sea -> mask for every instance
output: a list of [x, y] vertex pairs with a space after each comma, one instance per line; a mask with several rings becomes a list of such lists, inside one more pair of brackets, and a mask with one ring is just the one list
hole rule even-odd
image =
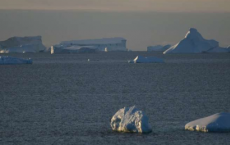
[[[56, 54], [52, 55], [47, 53], [3, 54], [5, 55], [22, 58], [33, 58], [33, 64], [17, 65], [0, 65], [0, 145], [122, 145], [120, 144], [128, 145], [162, 145], [166, 144], [175, 145], [192, 145], [196, 144], [205, 145], [227, 145], [230, 141], [230, 133], [206, 133], [186, 131], [184, 128], [185, 124], [191, 121], [221, 112], [230, 112], [230, 53], [220, 54], [171, 54], [163, 55], [162, 53], [138, 51], [131, 52], [104, 52], [80, 54]], [[146, 113], [149, 119], [149, 123], [153, 131], [149, 134], [127, 133], [121, 133], [113, 131], [110, 126], [110, 119], [118, 110], [124, 107], [135, 106]], [[133, 64], [129, 64], [128, 61], [133, 59], [138, 55], [159, 57], [164, 59], [165, 63]]]

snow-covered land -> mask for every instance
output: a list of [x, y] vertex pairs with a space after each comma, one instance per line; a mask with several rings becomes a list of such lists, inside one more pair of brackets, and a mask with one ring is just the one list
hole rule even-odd
[[30, 59], [25, 59], [12, 57], [6, 56], [0, 56], [0, 65], [11, 64], [32, 64], [32, 59], [28, 58]]
[[152, 131], [148, 123], [148, 118], [143, 111], [142, 111], [138, 109], [134, 106], [130, 107], [125, 107], [116, 112], [116, 114], [112, 117], [111, 122], [111, 126], [114, 131], [125, 132], [129, 132], [144, 133], [148, 133]]
[[193, 121], [185, 125], [185, 130], [195, 131], [208, 132], [229, 132], [230, 130], [230, 113], [219, 113], [203, 118]]
[[130, 60], [127, 62], [132, 63], [162, 63], [165, 61], [163, 59], [154, 57], [149, 57], [137, 56], [134, 60]]
[[218, 42], [214, 40], [208, 40], [204, 39], [200, 33], [194, 28], [190, 28], [190, 29], [187, 33], [185, 37], [185, 38], [175, 45], [171, 47], [162, 53], [165, 53], [163, 54], [174, 53], [201, 53], [218, 52], [228, 52], [230, 51], [226, 48], [223, 48], [219, 47], [219, 42]]
[[30, 37], [12, 37], [4, 41], [0, 41], [0, 53], [25, 53], [30, 52], [34, 53], [39, 52], [43, 52], [47, 49], [46, 48], [42, 43], [42, 39], [41, 36], [32, 36]]
[[[86, 46], [88, 48], [86, 49], [91, 48], [96, 50], [94, 51], [106, 51], [104, 50], [111, 51], [127, 51], [126, 44], [126, 40], [123, 38], [118, 37], [114, 38], [110, 38], [96, 39], [82, 40], [64, 41], [59, 44], [52, 46], [51, 49], [53, 46], [54, 53], [60, 53], [68, 51], [78, 51], [78, 49], [82, 48], [82, 50], [84, 50]], [[84, 45], [84, 48], [81, 47], [83, 47]]]
[[164, 51], [171, 47], [171, 45], [167, 45], [163, 46], [161, 45], [158, 45], [154, 46], [149, 46], [147, 47], [147, 51]]

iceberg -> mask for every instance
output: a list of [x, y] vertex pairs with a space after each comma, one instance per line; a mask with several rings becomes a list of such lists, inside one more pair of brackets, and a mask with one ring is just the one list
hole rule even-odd
[[29, 52], [34, 53], [39, 52], [43, 52], [47, 49], [46, 48], [42, 43], [41, 36], [32, 36], [28, 37], [12, 37], [4, 41], [0, 41], [0, 53], [27, 53]]
[[28, 58], [30, 59], [25, 59], [12, 57], [6, 56], [0, 56], [0, 65], [15, 64], [32, 64], [33, 60], [32, 62], [32, 59]]
[[154, 57], [149, 57], [137, 56], [134, 60], [130, 60], [127, 62], [132, 63], [162, 63], [165, 61], [163, 59]]
[[[77, 52], [80, 48], [85, 47], [92, 49], [96, 49], [93, 51], [102, 51], [106, 52], [111, 51], [127, 51], [126, 44], [126, 39], [118, 37], [114, 38], [110, 38], [94, 39], [84, 40], [80, 40], [64, 41], [58, 44], [51, 46], [51, 54], [52, 52], [52, 47], [54, 53]], [[90, 52], [92, 52], [91, 50]]]
[[174, 53], [201, 53], [208, 52], [214, 49], [218, 49], [220, 43], [214, 40], [208, 40], [204, 39], [200, 33], [194, 28], [190, 28], [190, 29], [186, 35], [185, 38], [175, 45], [171, 47], [165, 51], [164, 50], [163, 54]]
[[206, 52], [211, 53], [226, 53], [230, 52], [230, 49], [228, 48], [221, 47], [217, 47], [217, 48], [212, 49]]
[[147, 51], [164, 51], [171, 47], [171, 45], [167, 45], [163, 46], [161, 45], [158, 45], [154, 46], [149, 46], [147, 47]]
[[58, 53], [91, 53], [96, 52], [96, 48], [92, 46], [72, 46], [70, 47], [56, 46], [57, 47], [51, 46], [51, 54]]
[[230, 113], [218, 113], [207, 117], [196, 120], [186, 124], [185, 126], [185, 130], [195, 131], [208, 132], [229, 132], [230, 130]]
[[125, 107], [116, 112], [116, 114], [112, 117], [111, 122], [111, 124], [112, 130], [122, 132], [127, 132], [144, 133], [148, 133], [152, 131], [148, 123], [148, 118], [145, 114], [145, 113], [138, 109], [134, 106], [130, 107]]

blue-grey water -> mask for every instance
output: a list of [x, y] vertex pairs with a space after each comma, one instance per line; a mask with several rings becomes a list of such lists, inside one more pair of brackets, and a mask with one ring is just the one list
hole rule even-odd
[[[142, 144], [151, 145], [155, 144], [190, 145], [199, 144], [206, 145], [229, 144], [230, 140], [230, 133], [205, 133], [185, 131], [184, 125], [193, 120], [220, 112], [230, 112], [230, 53], [226, 54], [181, 54], [163, 55], [158, 53], [142, 52], [110, 52], [108, 53], [82, 54], [60, 54], [52, 55], [43, 53], [39, 54], [11, 54], [11, 56], [26, 58], [31, 57], [35, 62], [31, 65], [0, 65], [0, 144], [7, 145], [46, 145], [92, 144], [99, 145]], [[112, 132], [110, 125], [110, 118], [122, 107], [135, 105], [140, 109], [144, 111], [148, 116], [153, 132], [149, 134], [122, 133]], [[136, 55], [163, 57], [166, 63], [140, 64], [128, 64], [127, 60], [135, 58]]]

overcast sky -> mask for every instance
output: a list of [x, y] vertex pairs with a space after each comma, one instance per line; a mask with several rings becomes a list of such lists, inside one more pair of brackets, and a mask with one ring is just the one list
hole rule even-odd
[[230, 0], [0, 0], [0, 9], [37, 9], [60, 10], [67, 10], [71, 9], [80, 10], [87, 10], [108, 11], [144, 11], [142, 12], [148, 11], [171, 12], [230, 12]]

